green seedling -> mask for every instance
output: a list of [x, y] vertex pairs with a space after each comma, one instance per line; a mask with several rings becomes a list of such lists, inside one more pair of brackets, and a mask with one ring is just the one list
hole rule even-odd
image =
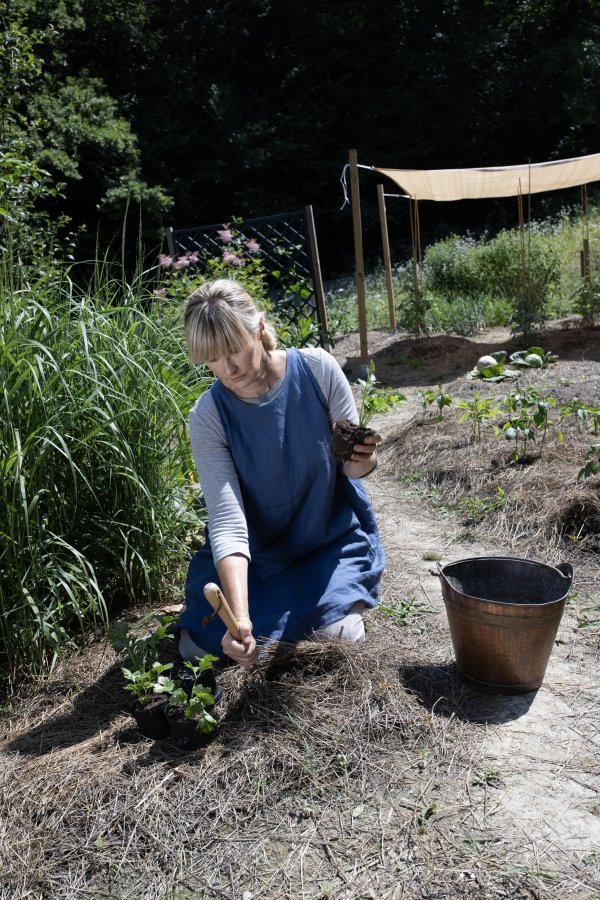
[[[209, 733], [217, 726], [217, 722], [207, 710], [214, 705], [215, 700], [211, 690], [201, 684], [194, 684], [189, 697], [179, 681], [175, 681], [169, 693], [168, 703], [170, 707], [180, 709], [185, 718], [196, 720], [196, 730], [203, 733]], [[188, 660], [184, 664], [194, 675], [198, 679], [202, 673], [211, 668], [218, 658], [210, 654], [205, 654], [196, 664]]]
[[161, 664], [156, 660], [149, 669], [145, 669], [132, 671], [126, 668], [121, 669], [125, 678], [129, 682], [124, 689], [132, 694], [141, 707], [146, 706], [154, 696], [171, 693], [175, 687], [173, 680], [163, 674], [172, 668], [172, 664]]
[[[522, 391], [512, 393], [503, 400], [503, 407], [507, 409], [509, 414], [509, 421], [502, 427], [502, 432], [507, 440], [515, 442], [515, 449], [511, 455], [512, 460], [516, 462], [526, 454], [529, 441], [535, 441], [537, 434], [541, 432], [542, 436], [540, 447], [540, 455], [543, 449], [548, 428], [552, 423], [549, 417], [549, 409], [555, 406], [557, 401], [554, 397], [542, 396], [534, 388], [529, 388]], [[556, 429], [557, 441], [562, 441], [563, 435], [561, 431]]]
[[465, 525], [475, 524], [481, 520], [489, 512], [504, 507], [510, 499], [499, 485], [495, 496], [491, 498], [469, 497], [464, 500], [463, 504], [463, 508], [465, 512]]
[[437, 809], [437, 803], [433, 802], [432, 803], [426, 804], [422, 806], [417, 817], [417, 821], [421, 832], [425, 831], [425, 824], [435, 813]]
[[378, 607], [379, 611], [387, 617], [393, 620], [395, 624], [402, 626], [408, 625], [414, 619], [434, 612], [430, 607], [418, 600], [415, 595], [404, 600], [380, 603]]
[[476, 771], [472, 784], [476, 786], [487, 786], [498, 787], [502, 782], [502, 776], [501, 772], [498, 768], [490, 767], [484, 767]]
[[405, 394], [391, 390], [377, 387], [378, 382], [375, 376], [375, 361], [371, 360], [368, 367], [366, 379], [358, 379], [358, 384], [360, 388], [360, 401], [358, 427], [365, 428], [376, 414], [386, 414], [393, 408], [406, 402]]
[[458, 405], [459, 409], [465, 410], [464, 414], [459, 418], [459, 422], [469, 422], [471, 429], [472, 439], [478, 443], [481, 441], [482, 433], [482, 429], [488, 426], [499, 413], [498, 409], [491, 398], [484, 399], [480, 399], [478, 392], [474, 392], [472, 400], [459, 401]]
[[467, 848], [471, 850], [475, 853], [479, 855], [483, 853], [485, 848], [480, 842], [473, 838], [465, 838], [462, 842]]
[[341, 752], [336, 755], [336, 764], [337, 768], [341, 771], [346, 771], [347, 767], [347, 757], [345, 753]]
[[586, 478], [600, 475], [600, 443], [594, 443], [590, 448], [586, 454], [586, 463], [579, 471], [577, 477], [577, 481], [583, 480]]
[[142, 618], [140, 624], [145, 624], [153, 619], [158, 620], [158, 627], [150, 634], [145, 637], [136, 637], [131, 631], [129, 624], [124, 622], [118, 622], [113, 624], [107, 633], [107, 639], [115, 652], [119, 654], [125, 651], [128, 657], [131, 668], [135, 670], [146, 670], [149, 661], [153, 662], [157, 660], [158, 646], [161, 641], [174, 639], [169, 626], [176, 620], [173, 616], [159, 614], [155, 612], [151, 612]]
[[561, 421], [574, 416], [576, 419], [578, 432], [582, 432], [582, 429], [594, 424], [594, 417], [597, 412], [600, 419], [600, 410], [588, 407], [586, 403], [575, 396], [569, 401], [559, 407], [559, 417]]
[[[424, 416], [428, 406], [437, 406], [437, 415], [436, 417], [439, 422], [443, 417], [443, 409], [453, 403], [453, 398], [448, 394], [443, 391], [441, 383], [436, 391], [429, 389], [417, 392], [417, 396], [421, 401], [423, 408], [423, 414]], [[430, 411], [430, 416], [433, 414]]]

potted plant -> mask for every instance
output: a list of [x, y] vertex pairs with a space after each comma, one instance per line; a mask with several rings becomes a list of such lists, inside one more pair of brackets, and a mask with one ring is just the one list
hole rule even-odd
[[364, 443], [365, 437], [375, 435], [375, 431], [367, 426], [375, 414], [384, 414], [388, 412], [394, 407], [405, 402], [406, 398], [404, 394], [388, 389], [377, 387], [378, 382], [375, 376], [375, 367], [372, 359], [368, 367], [365, 379], [358, 379], [358, 384], [360, 388], [360, 401], [358, 413], [359, 417], [357, 425], [346, 419], [335, 421], [331, 445], [331, 451], [334, 457], [341, 463], [351, 461], [355, 445]]
[[202, 682], [206, 680], [206, 673], [211, 672], [213, 663], [217, 661], [217, 657], [206, 654], [195, 664], [189, 661], [184, 662], [184, 668], [191, 673], [191, 678], [184, 681], [178, 679], [173, 682], [169, 694], [166, 715], [173, 743], [181, 750], [193, 750], [205, 745], [211, 740], [217, 727], [217, 721], [208, 710], [215, 706], [216, 701], [214, 692]]
[[134, 699], [134, 704], [131, 711], [142, 734], [149, 738], [158, 739], [166, 736], [169, 732], [169, 728], [165, 715], [166, 700], [165, 695], [172, 693], [175, 687], [173, 680], [164, 674], [172, 668], [172, 663], [164, 664], [156, 661], [147, 669], [130, 670], [126, 668], [122, 669], [123, 675], [129, 683], [125, 686], [125, 690], [131, 693]]
[[110, 644], [117, 653], [126, 652], [129, 662], [129, 667], [123, 667], [122, 672], [128, 684], [124, 685], [124, 689], [133, 695], [132, 715], [135, 719], [141, 732], [147, 737], [157, 739], [164, 737], [170, 732], [165, 716], [165, 694], [169, 693], [174, 685], [173, 681], [163, 674], [172, 668], [172, 663], [162, 664], [158, 659], [158, 646], [161, 641], [172, 638], [169, 627], [174, 620], [173, 616], [161, 616], [151, 613], [141, 621], [146, 622], [152, 619], [158, 619], [158, 626], [146, 637], [137, 637], [131, 633], [130, 626], [123, 622], [115, 623], [109, 630], [107, 636]]

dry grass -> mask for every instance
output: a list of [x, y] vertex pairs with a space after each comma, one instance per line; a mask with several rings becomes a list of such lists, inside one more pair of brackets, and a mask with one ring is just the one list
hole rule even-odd
[[155, 744], [140, 737], [124, 713], [118, 664], [99, 644], [61, 670], [61, 674], [21, 698], [11, 715], [2, 745], [0, 870], [3, 898], [259, 898], [541, 897], [588, 896], [572, 892], [593, 883], [593, 866], [572, 864], [560, 879], [532, 870], [510, 871], [511, 839], [481, 827], [489, 790], [473, 786], [473, 774], [481, 764], [481, 741], [491, 714], [457, 678], [451, 665], [425, 662], [438, 653], [435, 633], [430, 644], [421, 636], [415, 652], [415, 630], [390, 628], [377, 614], [369, 620], [369, 643], [362, 647], [307, 643], [271, 654], [250, 674], [231, 667], [220, 676], [225, 692], [218, 736], [206, 749], [185, 755], [164, 742]]
[[[592, 437], [564, 424], [564, 441], [557, 443], [550, 440], [542, 450], [534, 445], [525, 459], [515, 463], [510, 458], [512, 447], [501, 435], [496, 437], [489, 428], [480, 442], [473, 442], [467, 425], [458, 423], [459, 413], [450, 410], [441, 421], [410, 421], [400, 428], [388, 445], [383, 465], [400, 480], [419, 475], [430, 498], [443, 512], [456, 514], [459, 526], [474, 528], [479, 536], [499, 543], [505, 551], [519, 556], [569, 559], [577, 566], [582, 580], [592, 585], [600, 551], [600, 480], [592, 478], [578, 482], [577, 475]], [[499, 487], [504, 495], [499, 499]]]

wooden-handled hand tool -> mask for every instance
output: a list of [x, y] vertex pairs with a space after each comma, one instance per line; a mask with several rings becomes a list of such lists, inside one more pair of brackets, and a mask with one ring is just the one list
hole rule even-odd
[[237, 641], [241, 641], [241, 634], [239, 624], [237, 620], [234, 616], [228, 603], [220, 588], [214, 583], [207, 583], [204, 588], [204, 595], [214, 611], [219, 616], [226, 626], [230, 633]]

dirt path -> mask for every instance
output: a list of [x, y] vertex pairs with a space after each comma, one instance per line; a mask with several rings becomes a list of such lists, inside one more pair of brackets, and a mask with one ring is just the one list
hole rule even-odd
[[[383, 603], [413, 596], [436, 612], [419, 620], [427, 632], [422, 641], [413, 633], [402, 641], [414, 669], [423, 669], [412, 683], [417, 695], [430, 710], [433, 722], [439, 717], [440, 738], [443, 742], [448, 720], [456, 716], [460, 723], [455, 739], [462, 748], [462, 762], [451, 772], [443, 758], [432, 762], [434, 780], [438, 781], [435, 821], [445, 839], [470, 844], [482, 859], [482, 865], [497, 865], [495, 858], [500, 852], [505, 870], [537, 873], [548, 890], [557, 878], [562, 885], [556, 896], [600, 897], [600, 888], [586, 876], [600, 864], [599, 774], [600, 714], [597, 640], [585, 639], [573, 609], [566, 610], [541, 690], [521, 696], [490, 696], [460, 687], [458, 676], [448, 665], [452, 659], [451, 641], [438, 578], [429, 573], [433, 564], [422, 557], [439, 555], [443, 563], [489, 553], [511, 552], [508, 548], [476, 542], [460, 543], [460, 524], [451, 516], [442, 516], [398, 480], [384, 463], [369, 482], [369, 490], [389, 559], [383, 585]], [[416, 388], [408, 388], [409, 405], [374, 423], [389, 441], [397, 426], [417, 413]], [[403, 646], [399, 645], [398, 664], [403, 665]], [[467, 691], [467, 715], [460, 711]]]

